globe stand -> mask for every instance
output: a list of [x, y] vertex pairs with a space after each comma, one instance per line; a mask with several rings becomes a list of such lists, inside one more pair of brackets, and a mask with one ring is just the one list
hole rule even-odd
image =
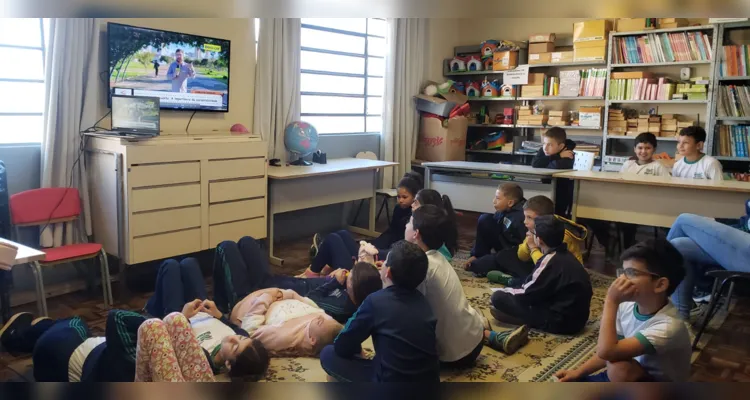
[[301, 157], [296, 160], [288, 164], [298, 166], [312, 166], [313, 164], [314, 163], [305, 160]]

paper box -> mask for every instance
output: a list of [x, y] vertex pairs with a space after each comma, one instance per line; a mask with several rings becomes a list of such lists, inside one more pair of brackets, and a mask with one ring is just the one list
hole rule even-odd
[[595, 47], [593, 48], [578, 48], [574, 49], [574, 61], [604, 61], [606, 56], [606, 47]]
[[689, 22], [688, 19], [682, 18], [658, 18], [659, 27], [664, 29], [668, 28], [672, 28], [688, 26]]
[[536, 34], [530, 35], [529, 39], [529, 43], [535, 43], [554, 42], [556, 39], [556, 34], [554, 33], [546, 33], [542, 34]]
[[425, 161], [465, 161], [466, 141], [468, 122], [467, 118], [461, 116], [447, 119], [444, 126], [443, 122], [436, 118], [426, 117], [421, 118], [419, 137], [416, 154], [416, 158]]
[[546, 74], [542, 73], [529, 73], [528, 76], [528, 85], [543, 85], [546, 78]]
[[605, 49], [608, 45], [608, 41], [606, 40], [591, 40], [589, 41], [574, 43], [574, 51], [577, 49], [591, 48], [598, 47], [605, 47]]
[[587, 21], [574, 23], [573, 41], [574, 43], [594, 40], [603, 40], [607, 39], [608, 32], [612, 31], [612, 23], [608, 20], [589, 20]]
[[455, 106], [464, 104], [469, 99], [466, 95], [458, 93], [446, 93], [443, 98], [432, 96], [422, 95], [422, 94], [414, 96], [415, 106], [418, 111], [438, 115], [444, 117], [448, 117], [451, 111]]
[[529, 63], [530, 65], [539, 64], [545, 64], [550, 63], [552, 62], [551, 55], [553, 53], [537, 53], [535, 54], [529, 54], [528, 57]]
[[556, 45], [552, 42], [545, 42], [541, 43], [530, 43], [528, 49], [529, 54], [548, 53], [554, 51]]
[[601, 121], [602, 107], [579, 107], [579, 126], [596, 127], [601, 127]]
[[551, 60], [552, 63], [571, 62], [574, 60], [574, 52], [572, 51], [561, 51], [559, 52], [552, 52], [550, 56]]
[[[616, 31], [621, 32], [641, 31], [647, 28], [647, 18], [618, 18], [616, 25]], [[648, 28], [653, 28], [652, 26]]]
[[518, 51], [497, 51], [493, 53], [493, 70], [498, 71], [502, 71], [516, 68], [518, 65]]

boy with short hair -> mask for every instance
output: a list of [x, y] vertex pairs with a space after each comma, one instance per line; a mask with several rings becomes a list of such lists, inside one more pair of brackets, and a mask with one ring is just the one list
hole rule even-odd
[[625, 162], [621, 168], [620, 173], [624, 173], [641, 175], [660, 176], [669, 176], [669, 170], [659, 160], [655, 160], [653, 156], [657, 147], [657, 140], [654, 134], [647, 132], [643, 132], [636, 136], [634, 146], [635, 159], [631, 159]]
[[517, 246], [523, 242], [526, 232], [526, 228], [523, 223], [523, 205], [525, 201], [523, 190], [517, 183], [507, 183], [498, 187], [493, 202], [495, 214], [481, 214], [478, 220], [475, 244], [470, 253], [470, 257], [464, 268], [483, 276], [489, 271], [483, 268], [475, 269], [472, 265], [475, 260], [487, 257], [483, 264], [489, 263], [494, 257], [492, 251], [499, 252]]
[[[524, 223], [528, 231], [525, 240], [518, 248], [515, 254], [503, 254], [503, 257], [497, 257], [494, 270], [487, 273], [488, 281], [496, 283], [500, 283], [506, 286], [517, 287], [523, 284], [526, 277], [531, 274], [535, 265], [544, 254], [536, 244], [531, 233], [535, 228], [534, 220], [539, 216], [554, 215], [554, 204], [547, 196], [539, 195], [528, 199], [523, 208], [525, 218]], [[584, 246], [584, 242], [588, 234], [587, 228], [555, 214], [555, 218], [564, 223], [565, 229], [564, 242], [567, 246], [568, 252], [572, 253], [581, 264], [583, 264], [582, 250]]]
[[677, 147], [679, 154], [683, 156], [680, 160], [676, 161], [672, 169], [672, 175], [676, 177], [698, 179], [723, 180], [723, 171], [720, 162], [714, 158], [702, 152], [703, 147], [706, 139], [706, 133], [704, 129], [698, 126], [684, 127], [680, 132]]
[[504, 288], [494, 292], [491, 298], [491, 314], [499, 321], [516, 325], [526, 324], [533, 328], [556, 334], [573, 334], [582, 330], [588, 319], [591, 299], [593, 292], [589, 276], [575, 256], [569, 252], [564, 241], [565, 233], [565, 224], [552, 215], [546, 215], [535, 218], [532, 234], [535, 243], [543, 254], [536, 264], [533, 272], [520, 288]]
[[[437, 321], [428, 301], [416, 288], [425, 278], [428, 268], [428, 258], [417, 245], [401, 240], [393, 245], [380, 272], [384, 288], [366, 297], [355, 314], [350, 319], [331, 345], [325, 347], [320, 354], [321, 365], [328, 375], [338, 381], [354, 382], [439, 382], [439, 362], [436, 339], [436, 329]], [[362, 353], [361, 343], [371, 336], [374, 344], [375, 357], [372, 361], [357, 357]]]
[[[623, 268], [618, 271], [618, 277], [609, 288], [604, 305], [596, 354], [589, 360], [577, 369], [560, 371], [555, 376], [562, 381], [626, 381], [665, 381], [682, 382], [688, 380], [690, 373], [691, 345], [688, 331], [669, 298], [686, 274], [682, 266], [682, 256], [669, 241], [662, 239], [653, 239], [636, 244], [622, 254]], [[591, 375], [604, 368], [603, 372]]]
[[[534, 157], [531, 165], [535, 168], [560, 169], [573, 169], [575, 154], [573, 151], [576, 147], [576, 143], [568, 139], [565, 130], [559, 127], [552, 127], [543, 134], [543, 146]], [[557, 183], [555, 203], [555, 214], [562, 216], [570, 217], [568, 211], [572, 203], [573, 193], [573, 182], [567, 179], [557, 179]]]

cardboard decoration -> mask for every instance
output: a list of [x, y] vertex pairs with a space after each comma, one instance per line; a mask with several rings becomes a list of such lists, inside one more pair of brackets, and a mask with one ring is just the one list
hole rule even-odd
[[465, 161], [467, 129], [468, 131], [468, 118], [461, 116], [452, 118], [442, 121], [438, 118], [426, 117], [422, 117], [420, 126], [419, 137], [416, 154], [417, 159], [425, 161]]

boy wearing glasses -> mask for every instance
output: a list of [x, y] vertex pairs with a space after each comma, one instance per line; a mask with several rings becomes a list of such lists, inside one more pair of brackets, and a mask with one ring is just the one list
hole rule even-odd
[[[650, 240], [636, 244], [622, 254], [623, 268], [617, 271], [618, 277], [609, 288], [604, 304], [596, 355], [577, 369], [560, 371], [555, 376], [561, 381], [618, 382], [653, 381], [665, 381], [682, 382], [688, 380], [690, 372], [691, 344], [687, 329], [669, 298], [684, 277], [681, 254], [667, 241], [662, 239]], [[602, 372], [593, 374], [604, 368]]]

